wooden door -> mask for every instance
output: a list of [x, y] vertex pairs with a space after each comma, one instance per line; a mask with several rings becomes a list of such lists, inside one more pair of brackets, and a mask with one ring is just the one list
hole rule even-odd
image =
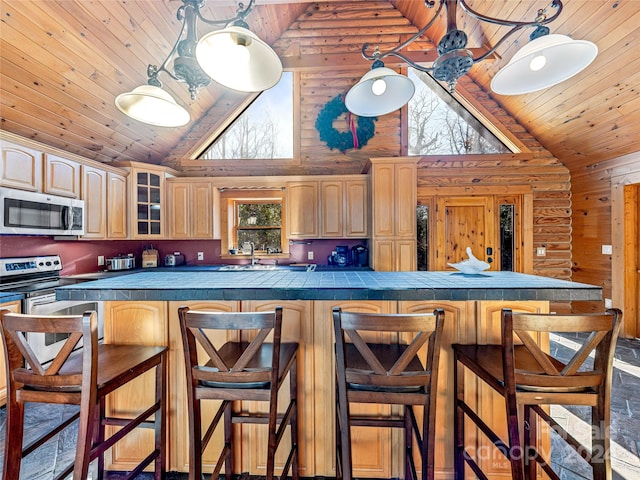
[[107, 235], [109, 239], [123, 239], [127, 238], [128, 232], [127, 228], [129, 215], [127, 208], [127, 180], [126, 176], [121, 175], [109, 172], [107, 176]]
[[320, 210], [320, 236], [323, 238], [342, 238], [344, 234], [343, 197], [344, 182], [339, 181], [325, 181], [321, 182], [320, 197], [321, 201]]
[[80, 165], [76, 162], [57, 156], [49, 154], [45, 154], [44, 171], [44, 181], [43, 192], [51, 194], [78, 198], [80, 193]]
[[[436, 203], [436, 243], [435, 270], [454, 270], [447, 264], [459, 262], [467, 258], [466, 248], [471, 247], [473, 253], [478, 259], [493, 262], [495, 255], [488, 255], [489, 250], [494, 254], [499, 247], [495, 234], [494, 203], [493, 196], [460, 196], [456, 197], [438, 197]], [[492, 263], [492, 269], [500, 268]]]
[[9, 143], [9, 142], [0, 141], [0, 185], [8, 187], [31, 191], [40, 191], [42, 187], [43, 154], [37, 150]]

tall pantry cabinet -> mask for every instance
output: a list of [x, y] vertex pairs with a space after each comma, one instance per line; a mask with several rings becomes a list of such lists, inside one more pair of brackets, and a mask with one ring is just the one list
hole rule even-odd
[[417, 191], [417, 159], [408, 157], [398, 157], [396, 158], [372, 158], [369, 172], [371, 189], [371, 201], [372, 229], [371, 246], [372, 250], [371, 259], [372, 267], [377, 271], [416, 271], [416, 213]]

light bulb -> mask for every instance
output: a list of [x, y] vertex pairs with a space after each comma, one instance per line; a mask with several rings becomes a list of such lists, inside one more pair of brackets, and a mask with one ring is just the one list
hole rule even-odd
[[379, 96], [385, 93], [387, 86], [385, 81], [383, 78], [379, 78], [373, 81], [371, 88], [372, 92], [374, 95]]
[[538, 71], [542, 69], [545, 65], [546, 63], [546, 57], [542, 54], [538, 55], [536, 55], [531, 61], [529, 65], [530, 69], [533, 71]]

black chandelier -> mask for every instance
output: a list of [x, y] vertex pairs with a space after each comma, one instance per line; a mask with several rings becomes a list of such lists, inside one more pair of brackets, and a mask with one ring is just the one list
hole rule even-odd
[[[535, 18], [530, 21], [515, 21], [490, 17], [475, 11], [463, 0], [425, 0], [425, 7], [432, 9], [439, 3], [433, 16], [427, 24], [407, 40], [390, 50], [381, 53], [377, 45], [370, 54], [370, 44], [362, 46], [362, 56], [373, 62], [372, 67], [347, 94], [345, 102], [350, 112], [363, 116], [377, 116], [392, 112], [406, 104], [413, 95], [415, 88], [411, 80], [384, 66], [383, 59], [390, 56], [396, 57], [415, 69], [430, 74], [437, 80], [446, 83], [450, 92], [454, 92], [458, 79], [468, 73], [473, 65], [488, 58], [513, 34], [526, 27], [535, 28], [530, 36], [531, 42], [524, 46], [503, 69], [494, 76], [491, 87], [494, 92], [501, 94], [518, 94], [527, 93], [554, 85], [576, 74], [590, 64], [597, 54], [597, 48], [592, 42], [573, 40], [566, 35], [551, 34], [547, 24], [557, 19], [563, 9], [562, 0], [552, 0], [549, 7], [556, 10], [553, 15], [547, 16], [547, 9], [539, 9]], [[456, 26], [458, 4], [470, 17], [499, 26], [511, 27], [493, 47], [475, 58], [467, 46], [467, 34]], [[444, 8], [446, 12], [447, 31], [437, 44], [437, 59], [428, 67], [411, 60], [401, 51], [419, 38], [436, 22]]]
[[[116, 97], [116, 106], [125, 114], [139, 121], [158, 126], [182, 126], [189, 122], [190, 116], [187, 110], [176, 102], [174, 98], [163, 89], [159, 76], [162, 72], [177, 81], [186, 83], [192, 100], [196, 99], [198, 89], [209, 85], [212, 80], [225, 87], [244, 92], [257, 92], [272, 88], [279, 80], [283, 71], [281, 61], [271, 47], [251, 31], [245, 20], [253, 8], [255, 0], [251, 0], [247, 6], [240, 2], [233, 18], [222, 20], [205, 19], [200, 10], [207, 0], [182, 0], [182, 5], [178, 8], [176, 18], [183, 23], [177, 40], [166, 58], [160, 65], [149, 64], [147, 69], [148, 83]], [[198, 39], [197, 28], [198, 20], [207, 25], [225, 27], [209, 32]]]

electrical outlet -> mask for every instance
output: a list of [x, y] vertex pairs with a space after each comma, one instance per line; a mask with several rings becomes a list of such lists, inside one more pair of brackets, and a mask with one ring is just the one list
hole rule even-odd
[[97, 262], [98, 266], [104, 266], [105, 264], [105, 257], [103, 255], [99, 255], [97, 258]]
[[604, 298], [605, 308], [610, 309], [608, 308], [613, 308], [612, 299], [608, 298]]
[[546, 247], [537, 247], [536, 253], [538, 257], [542, 256], [546, 256]]
[[313, 251], [309, 251], [307, 254], [308, 261], [309, 260], [313, 260], [314, 258], [314, 253]]
[[610, 255], [613, 253], [612, 246], [613, 245], [602, 245], [602, 249], [601, 251], [603, 255]]
[[198, 261], [203, 261], [204, 259], [204, 254], [203, 252], [199, 252], [198, 251], [197, 256]]

